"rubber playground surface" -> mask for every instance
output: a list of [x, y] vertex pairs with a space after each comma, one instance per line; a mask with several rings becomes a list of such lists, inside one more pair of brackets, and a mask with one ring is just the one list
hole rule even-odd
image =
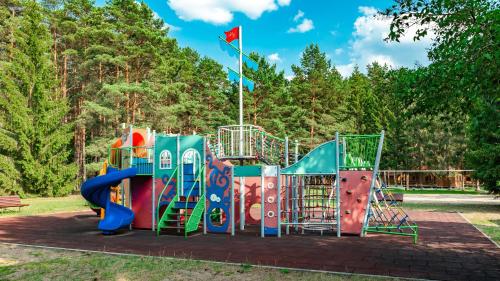
[[339, 238], [327, 235], [313, 234], [260, 238], [257, 231], [248, 230], [233, 237], [226, 235], [197, 233], [186, 239], [182, 236], [166, 235], [156, 237], [155, 232], [148, 230], [125, 231], [120, 234], [112, 236], [104, 236], [97, 229], [98, 218], [90, 212], [83, 212], [23, 217], [0, 218], [0, 242], [112, 252], [127, 253], [232, 262], [318, 270], [443, 280], [497, 280], [500, 275], [500, 249], [457, 213], [415, 211], [409, 212], [413, 220], [418, 223], [420, 232], [418, 244], [414, 245], [410, 237], [370, 234], [366, 239], [352, 236]]

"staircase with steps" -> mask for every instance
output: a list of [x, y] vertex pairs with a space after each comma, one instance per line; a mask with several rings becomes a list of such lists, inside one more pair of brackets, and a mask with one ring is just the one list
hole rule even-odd
[[[173, 230], [178, 233], [183, 232], [186, 237], [191, 232], [198, 230], [205, 208], [204, 182], [204, 171], [205, 167], [203, 166], [196, 177], [196, 171], [193, 171], [193, 164], [185, 164], [183, 167], [183, 175], [181, 178], [183, 192], [183, 196], [177, 193], [167, 206], [164, 212], [159, 217], [157, 224], [157, 236], [163, 231], [171, 231]], [[161, 200], [163, 192], [159, 195]], [[179, 190], [178, 185], [175, 189]]]

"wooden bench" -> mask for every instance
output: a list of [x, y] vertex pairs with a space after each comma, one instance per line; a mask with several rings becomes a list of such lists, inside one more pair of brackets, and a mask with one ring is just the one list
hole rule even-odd
[[20, 212], [20, 208], [25, 206], [29, 206], [29, 204], [22, 204], [19, 196], [15, 195], [16, 196], [0, 196], [0, 208], [7, 208], [14, 207], [18, 207]]
[[[387, 194], [384, 196], [386, 201], [395, 201], [399, 203], [402, 203], [403, 201], [404, 194], [400, 193], [393, 193], [392, 196], [392, 198], [388, 195]], [[381, 201], [383, 199], [381, 194], [379, 193], [377, 193], [377, 200]]]

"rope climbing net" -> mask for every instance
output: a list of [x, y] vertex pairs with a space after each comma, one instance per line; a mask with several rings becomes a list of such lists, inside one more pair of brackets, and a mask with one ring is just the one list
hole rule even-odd
[[286, 226], [287, 234], [291, 230], [297, 232], [313, 231], [326, 232], [332, 232], [336, 230], [336, 221], [337, 213], [336, 208], [335, 175], [318, 175], [316, 176], [288, 176], [284, 184], [281, 188], [281, 196], [286, 199], [282, 203], [281, 224]]

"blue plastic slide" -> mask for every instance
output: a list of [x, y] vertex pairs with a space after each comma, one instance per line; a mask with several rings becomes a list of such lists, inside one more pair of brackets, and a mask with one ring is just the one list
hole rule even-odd
[[132, 210], [124, 206], [114, 203], [110, 201], [110, 187], [119, 185], [123, 179], [124, 179], [136, 176], [137, 172], [137, 168], [132, 168], [120, 170], [108, 167], [105, 175], [94, 177], [84, 182], [81, 187], [81, 194], [86, 200], [100, 207], [105, 209], [105, 218], [99, 222], [98, 229], [103, 231], [104, 234], [113, 234], [116, 230], [130, 225], [134, 218], [134, 214]]

